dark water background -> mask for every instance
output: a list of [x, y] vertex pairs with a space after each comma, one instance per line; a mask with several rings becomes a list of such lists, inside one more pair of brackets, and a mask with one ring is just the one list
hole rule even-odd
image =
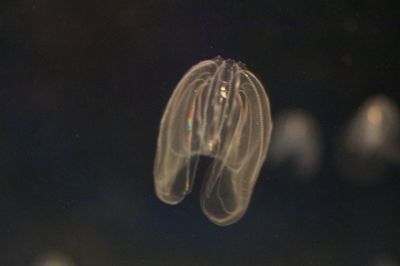
[[[336, 149], [337, 137], [356, 110], [370, 96], [383, 93], [399, 104], [400, 78], [399, 1], [296, 1], [292, 0], [260, 1], [132, 1], [2, 0], [0, 4], [0, 265], [31, 265], [47, 254], [63, 254], [79, 265], [301, 265], [400, 265], [400, 179], [398, 167], [387, 169], [376, 184], [358, 187], [341, 175], [334, 160], [341, 150]], [[217, 55], [242, 61], [265, 83], [271, 102], [273, 115], [292, 107], [301, 108], [313, 114], [320, 125], [324, 140], [322, 165], [316, 177], [309, 182], [301, 184], [286, 182], [290, 171], [263, 166], [248, 212], [240, 222], [228, 227], [218, 227], [210, 223], [200, 211], [198, 197], [189, 197], [178, 206], [168, 206], [158, 200], [153, 191], [152, 172], [159, 122], [166, 103], [175, 85], [186, 70], [197, 62]]]

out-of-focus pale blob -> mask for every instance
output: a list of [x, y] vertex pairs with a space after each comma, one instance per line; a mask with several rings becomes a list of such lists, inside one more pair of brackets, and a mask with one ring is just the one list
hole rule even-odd
[[382, 254], [380, 255], [375, 257], [369, 264], [369, 266], [400, 266], [400, 264], [398, 260], [393, 256], [388, 254]]
[[396, 142], [400, 132], [399, 133], [400, 120], [398, 108], [395, 103], [385, 96], [377, 96], [366, 101], [366, 102], [357, 112], [355, 116], [350, 123], [346, 133], [346, 147], [354, 152], [367, 155], [378, 152], [383, 155], [393, 157], [390, 153], [398, 144]]
[[271, 164], [277, 166], [286, 165], [287, 164], [293, 167], [293, 176], [301, 181], [305, 181], [314, 176], [319, 167], [322, 148], [319, 126], [312, 116], [308, 113], [302, 110], [296, 109], [285, 111], [277, 116], [271, 141], [271, 146], [269, 156]]
[[357, 184], [366, 185], [373, 183], [382, 175], [385, 168], [389, 165], [400, 165], [400, 147], [399, 143], [400, 131], [400, 115], [399, 110], [395, 103], [389, 98], [382, 95], [378, 95], [367, 100], [359, 109], [349, 123], [344, 133], [338, 156], [345, 174], [353, 179]]
[[203, 61], [192, 67], [184, 76], [175, 89], [169, 101], [161, 121], [154, 171], [154, 178], [156, 194], [164, 202], [170, 204], [176, 204], [182, 201], [186, 195], [191, 192], [200, 156], [212, 157], [213, 161], [207, 172], [200, 197], [202, 209], [209, 220], [218, 225], [229, 225], [239, 220], [247, 210], [253, 189], [266, 156], [272, 128], [269, 103], [265, 90], [259, 80], [249, 71], [245, 69], [243, 64], [218, 57], [212, 60]]
[[32, 265], [33, 266], [74, 266], [76, 265], [72, 259], [64, 254], [60, 252], [56, 251], [48, 251], [43, 254], [39, 255], [34, 261]]

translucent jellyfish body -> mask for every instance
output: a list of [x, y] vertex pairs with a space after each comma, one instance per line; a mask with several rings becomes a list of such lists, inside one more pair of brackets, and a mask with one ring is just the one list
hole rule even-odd
[[372, 185], [376, 183], [385, 176], [385, 170], [394, 167], [400, 166], [400, 112], [395, 102], [389, 98], [383, 95], [378, 95], [368, 99], [358, 110], [349, 122], [341, 139], [341, 145], [339, 145], [338, 159], [340, 168], [344, 175], [357, 185]]
[[320, 133], [320, 129], [318, 124], [311, 114], [305, 111], [298, 109], [289, 109], [280, 114], [274, 119], [275, 123], [274, 132], [272, 138], [269, 156], [271, 164], [278, 166], [284, 166], [289, 165], [292, 170], [293, 174], [298, 181], [304, 182], [310, 180], [318, 170], [321, 159], [322, 147], [322, 138]]
[[249, 71], [245, 69], [243, 65], [232, 60], [226, 60], [219, 57], [212, 60], [205, 60], [192, 67], [183, 77], [176, 87], [169, 101], [162, 118], [158, 140], [154, 171], [155, 192], [161, 201], [170, 204], [176, 204], [182, 201], [186, 195], [191, 192], [200, 156], [207, 156], [213, 159], [204, 179], [200, 199], [202, 210], [209, 220], [218, 225], [229, 225], [239, 220], [247, 210], [253, 189], [266, 156], [271, 136], [272, 124], [269, 101], [261, 82]]

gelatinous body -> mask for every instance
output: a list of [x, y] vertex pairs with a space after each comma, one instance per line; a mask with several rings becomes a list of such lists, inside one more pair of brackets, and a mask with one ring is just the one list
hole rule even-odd
[[263, 86], [258, 79], [241, 64], [231, 60], [226, 60], [219, 57], [212, 60], [203, 61], [192, 67], [184, 76], [175, 89], [169, 101], [161, 121], [154, 171], [154, 178], [156, 194], [164, 202], [170, 204], [176, 204], [183, 200], [185, 196], [191, 192], [200, 155], [213, 158], [204, 180], [200, 199], [202, 210], [211, 221], [219, 225], [229, 225], [240, 219], [247, 209], [253, 189], [262, 165], [265, 159], [271, 135], [272, 125], [269, 102]]
[[375, 185], [386, 177], [386, 171], [400, 166], [400, 111], [395, 101], [384, 95], [376, 95], [366, 100], [366, 102], [360, 106], [345, 128], [343, 135], [339, 140], [337, 156], [338, 158], [339, 168], [343, 175], [356, 185], [363, 186], [368, 186]]
[[400, 129], [400, 115], [399, 110], [395, 102], [389, 98], [383, 95], [377, 95], [369, 99], [361, 106], [348, 126], [345, 142], [346, 148], [357, 153], [366, 155], [381, 151], [385, 152], [390, 151], [397, 145]]
[[272, 135], [271, 145], [269, 155], [271, 164], [279, 166], [289, 163], [298, 181], [306, 181], [312, 178], [318, 170], [321, 157], [322, 143], [321, 136], [318, 124], [311, 114], [303, 110], [297, 109], [289, 109], [279, 114], [274, 120], [274, 131]]

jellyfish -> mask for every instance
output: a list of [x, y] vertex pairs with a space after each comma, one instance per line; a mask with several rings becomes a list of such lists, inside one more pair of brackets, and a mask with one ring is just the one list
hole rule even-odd
[[41, 254], [36, 258], [35, 259], [32, 265], [33, 266], [72, 266], [76, 265], [74, 261], [70, 257], [63, 253], [58, 251], [48, 251], [45, 253]]
[[379, 180], [379, 178], [384, 176], [385, 170], [391, 167], [396, 167], [400, 166], [400, 112], [395, 102], [387, 96], [381, 95], [377, 95], [368, 99], [358, 110], [348, 124], [340, 141], [338, 156], [340, 169], [345, 176], [358, 185], [369, 185], [376, 184]]
[[203, 212], [211, 222], [221, 226], [235, 223], [242, 217], [247, 210], [256, 181], [266, 157], [271, 135], [272, 125], [269, 100], [262, 84], [242, 63], [217, 57], [211, 60], [202, 61], [195, 65], [185, 74], [176, 87], [168, 103], [161, 120], [154, 166], [154, 181], [156, 194], [160, 200], [168, 204], [178, 204], [191, 192], [200, 156], [210, 157], [212, 161], [206, 172], [203, 182], [200, 197], [200, 204]]
[[321, 159], [322, 147], [322, 137], [321, 137], [319, 125], [311, 114], [301, 109], [289, 109], [279, 114], [276, 118], [274, 132], [272, 137], [269, 157], [271, 164], [278, 166], [286, 165], [290, 164], [292, 171], [296, 181], [305, 182], [310, 180], [315, 175], [318, 170]]
[[383, 254], [376, 255], [373, 259], [368, 265], [373, 266], [399, 266], [400, 264], [396, 257], [391, 254], [387, 253], [381, 253]]

